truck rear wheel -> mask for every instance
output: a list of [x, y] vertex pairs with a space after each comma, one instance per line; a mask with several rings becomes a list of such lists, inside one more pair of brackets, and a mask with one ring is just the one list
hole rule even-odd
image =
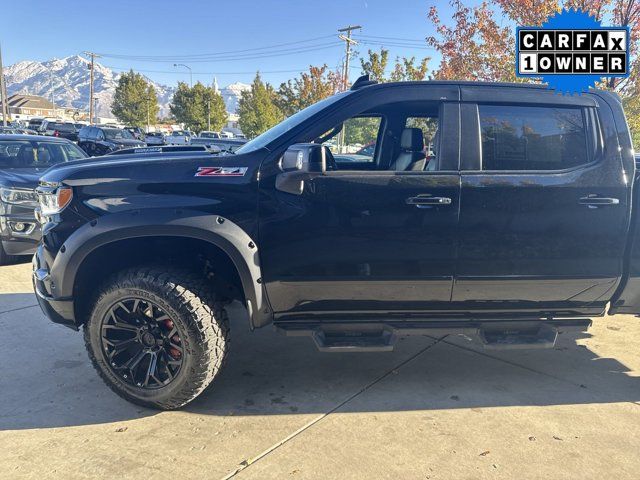
[[192, 272], [164, 267], [138, 267], [121, 272], [104, 284], [93, 302], [90, 317], [84, 328], [84, 337], [90, 359], [101, 377], [114, 392], [129, 401], [147, 407], [163, 409], [175, 409], [183, 406], [198, 396], [216, 377], [224, 363], [228, 348], [228, 318], [222, 302], [207, 287], [203, 278]]

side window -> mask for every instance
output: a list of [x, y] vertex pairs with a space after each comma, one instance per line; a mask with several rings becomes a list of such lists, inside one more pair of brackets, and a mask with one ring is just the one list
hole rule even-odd
[[435, 166], [435, 160], [437, 149], [437, 142], [439, 141], [438, 128], [438, 117], [420, 117], [416, 116], [414, 117], [407, 117], [405, 124], [405, 129], [412, 129], [419, 128], [422, 132], [424, 143], [425, 152], [427, 159], [427, 170], [430, 164]]
[[482, 146], [482, 170], [560, 170], [585, 164], [590, 162], [587, 146], [587, 138], [583, 110], [576, 108], [488, 105], [479, 105], [479, 110]]
[[378, 116], [360, 116], [347, 119], [343, 124], [342, 132], [324, 143], [331, 149], [338, 166], [343, 165], [347, 169], [349, 163], [360, 163], [364, 162], [369, 163], [375, 161], [375, 154], [378, 136], [382, 125], [382, 117]]

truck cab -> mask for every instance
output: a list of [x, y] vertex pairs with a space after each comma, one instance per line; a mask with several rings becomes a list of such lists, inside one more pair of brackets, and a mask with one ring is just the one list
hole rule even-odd
[[309, 335], [323, 351], [388, 351], [402, 334], [478, 334], [487, 348], [551, 347], [560, 332], [587, 329], [592, 317], [605, 315], [609, 304], [628, 313], [640, 313], [640, 292], [629, 256], [635, 247], [632, 224], [635, 165], [629, 133], [618, 97], [598, 90], [575, 96], [561, 96], [542, 86], [461, 82], [412, 82], [377, 84], [362, 77], [348, 90], [308, 107], [231, 153], [215, 156], [128, 156], [67, 165], [50, 170], [41, 180], [40, 193], [44, 239], [34, 260], [34, 284], [41, 306], [52, 320], [84, 331], [90, 357], [103, 379], [120, 395], [139, 404], [174, 409], [195, 398], [217, 373], [226, 357], [228, 327], [224, 305], [237, 299], [248, 309], [251, 329], [271, 324], [287, 335]]

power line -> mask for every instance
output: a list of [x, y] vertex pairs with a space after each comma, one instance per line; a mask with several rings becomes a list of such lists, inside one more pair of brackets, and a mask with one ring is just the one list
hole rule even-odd
[[285, 56], [331, 49], [343, 45], [339, 42], [331, 42], [329, 43], [292, 48], [259, 53], [222, 57], [201, 58], [196, 60], [192, 59], [191, 60], [178, 57], [174, 57], [171, 59], [163, 60], [151, 59], [139, 56], [128, 56], [108, 55], [104, 56], [111, 59], [155, 63], [179, 63], [183, 62], [194, 63], [212, 63], [224, 61], [232, 61], [247, 60]]
[[425, 43], [425, 39], [411, 39], [395, 37], [374, 36], [370, 35], [358, 34], [354, 34], [354, 37], [364, 39], [388, 40], [395, 41], [408, 42], [412, 42]]
[[[329, 38], [335, 38], [333, 34], [292, 42], [281, 43], [268, 46], [249, 48], [245, 49], [197, 54], [152, 55], [134, 55], [111, 53], [100, 53], [106, 58], [137, 59], [145, 59], [151, 61], [170, 62], [176, 59], [188, 61], [194, 61], [199, 59], [214, 58], [232, 56], [245, 56], [266, 54], [283, 51], [292, 50], [297, 50], [301, 48], [307, 48], [319, 46], [320, 45], [305, 45], [303, 44]], [[295, 49], [290, 49], [278, 50], [282, 47], [290, 46], [295, 45]]]
[[[225, 72], [214, 71], [210, 72], [198, 72], [194, 71], [192, 75], [236, 75], [255, 74], [258, 70], [261, 74], [292, 73], [301, 72], [307, 70], [309, 66], [297, 69], [283, 70], [270, 70], [272, 71], [257, 69], [249, 71]], [[134, 69], [134, 71], [144, 73], [154, 73], [173, 74], [178, 75], [183, 73], [178, 71], [160, 70]], [[121, 71], [129, 71], [131, 68], [124, 68], [107, 65], [102, 65], [112, 70]]]

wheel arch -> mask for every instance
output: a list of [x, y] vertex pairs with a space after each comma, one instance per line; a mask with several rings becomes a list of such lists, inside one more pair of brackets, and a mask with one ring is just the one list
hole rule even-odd
[[[168, 241], [172, 239], [179, 245], [191, 248], [195, 244], [208, 246], [226, 257], [235, 270], [249, 317], [251, 328], [262, 326], [270, 322], [273, 317], [263, 289], [257, 243], [238, 225], [223, 216], [195, 213], [184, 214], [178, 211], [162, 211], [149, 212], [131, 212], [109, 215], [94, 220], [74, 232], [61, 247], [51, 270], [51, 280], [59, 298], [75, 298], [76, 324], [83, 324], [81, 315], [82, 302], [76, 295], [80, 283], [101, 273], [86, 271], [95, 259], [113, 252], [117, 244], [129, 245], [127, 242], [150, 243], [160, 240]], [[130, 266], [136, 262], [126, 258], [108, 258], [109, 261], [124, 263]], [[118, 249], [122, 255], [127, 249]]]

